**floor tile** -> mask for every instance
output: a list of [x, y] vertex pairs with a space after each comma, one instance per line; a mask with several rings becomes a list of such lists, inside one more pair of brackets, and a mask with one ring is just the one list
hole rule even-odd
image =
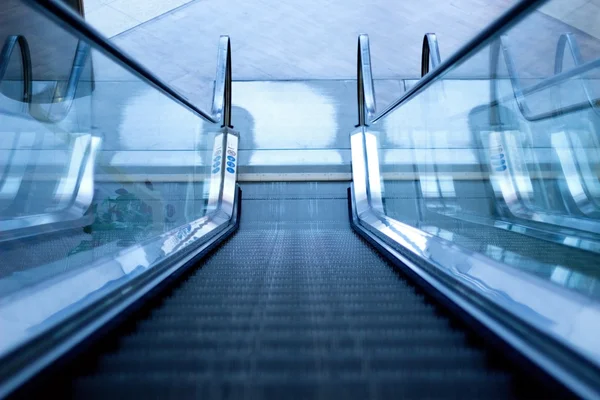
[[[172, 53], [170, 44], [166, 41], [141, 27], [139, 27], [135, 35], [128, 32], [113, 39], [113, 42], [133, 58], [152, 71], [160, 71], [159, 77], [166, 82], [180, 77], [188, 73], [193, 66], [188, 63], [176, 53]], [[183, 67], [182, 65], [188, 65], [188, 68]], [[216, 46], [214, 54], [216, 54]]]
[[552, 0], [547, 2], [540, 7], [540, 11], [548, 15], [560, 20], [565, 17], [572, 12], [577, 8], [591, 1], [589, 0]]
[[113, 8], [141, 22], [145, 22], [153, 18], [157, 17], [178, 7], [191, 1], [192, 0], [113, 0], [110, 4]]
[[564, 22], [600, 40], [600, 5], [589, 2], [579, 7], [564, 17]]
[[86, 15], [93, 11], [94, 11], [106, 4], [106, 0], [86, 0], [83, 2], [84, 6], [84, 10]]
[[103, 5], [92, 11], [86, 14], [86, 20], [106, 37], [111, 37], [140, 24], [140, 22], [121, 12], [113, 8], [109, 5]]
[[[172, 12], [143, 24], [144, 31], [137, 32], [137, 28], [126, 34], [133, 36], [151, 33], [167, 42], [175, 60], [181, 65], [194, 65], [191, 69], [207, 77], [213, 77], [212, 67], [216, 40], [220, 34], [229, 34], [232, 40], [234, 63], [234, 79], [352, 79], [356, 72], [356, 38], [359, 33], [370, 33], [372, 43], [373, 73], [377, 79], [413, 77], [418, 76], [422, 35], [428, 31], [439, 32], [444, 55], [449, 55], [518, 0], [462, 0], [445, 4], [435, 0], [403, 1], [376, 0], [366, 3], [335, 0], [286, 0], [275, 3], [265, 0], [259, 0], [250, 3], [242, 0], [202, 0], [189, 3]], [[153, 58], [150, 49], [143, 57]], [[117, 4], [124, 4], [126, 0], [116, 0]]]

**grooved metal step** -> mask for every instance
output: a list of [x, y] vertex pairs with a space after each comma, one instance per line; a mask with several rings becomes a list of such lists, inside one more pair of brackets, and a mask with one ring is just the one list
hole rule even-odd
[[[530, 398], [534, 393], [544, 399], [549, 394], [534, 381], [522, 375], [495, 354], [491, 354], [409, 282], [351, 230], [346, 216], [325, 227], [306, 217], [312, 215], [339, 216], [340, 198], [305, 199], [304, 208], [296, 201], [291, 208], [284, 196], [278, 200], [269, 185], [269, 199], [259, 197], [260, 184], [251, 188], [255, 198], [244, 200], [240, 230], [152, 309], [128, 331], [124, 331], [107, 353], [85, 355], [88, 361], [97, 356], [92, 369], [71, 368], [76, 374], [69, 395], [79, 398], [169, 397], [238, 398], [434, 398], [481, 399]], [[282, 186], [275, 191], [297, 190], [318, 193], [319, 186]], [[269, 218], [278, 222], [267, 230]], [[293, 222], [302, 218], [312, 222]]]

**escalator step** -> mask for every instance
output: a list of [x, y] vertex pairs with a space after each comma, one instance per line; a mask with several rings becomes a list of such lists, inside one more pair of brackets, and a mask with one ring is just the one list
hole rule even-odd
[[[429, 398], [483, 399], [530, 398], [532, 393], [548, 397], [541, 386], [507, 367], [508, 363], [497, 354], [484, 349], [474, 337], [428, 299], [351, 230], [346, 220], [331, 227], [315, 229], [308, 224], [284, 224], [268, 231], [262, 221], [249, 222], [243, 218], [239, 231], [208, 258], [203, 265], [183, 281], [131, 328], [114, 341], [113, 347], [103, 353], [87, 355], [88, 367], [70, 369], [75, 376], [63, 376], [67, 380], [73, 379], [69, 395], [80, 398], [266, 398]], [[244, 214], [264, 209], [266, 202], [287, 200], [255, 200], [244, 202]], [[338, 199], [312, 199], [313, 206], [335, 208], [341, 206]]]

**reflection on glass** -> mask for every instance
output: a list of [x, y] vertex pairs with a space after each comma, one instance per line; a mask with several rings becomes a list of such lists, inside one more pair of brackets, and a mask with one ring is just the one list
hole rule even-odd
[[[0, 259], [0, 319], [1, 353], [41, 327], [76, 309], [80, 301], [93, 299], [95, 291], [116, 286], [128, 275], [134, 276], [191, 243], [209, 227], [196, 221], [206, 215], [211, 173], [211, 156], [214, 137], [218, 130], [158, 91], [106, 56], [20, 0], [8, 0], [2, 5], [9, 11], [0, 13], [0, 47], [16, 36], [28, 46], [18, 46], [5, 58], [0, 86]], [[28, 82], [24, 68], [31, 68], [31, 97], [22, 96]], [[149, 240], [171, 234], [160, 246], [148, 247]], [[21, 53], [28, 51], [31, 65], [23, 65]]]
[[[600, 92], [600, 39], [576, 29], [586, 21], [550, 19], [543, 14], [553, 10], [552, 3], [561, 3], [561, 7], [573, 7], [570, 3], [551, 1], [514, 25], [428, 86], [421, 92], [372, 126], [379, 136], [385, 212], [391, 217], [474, 251], [588, 295], [600, 297], [600, 178]], [[543, 37], [532, 32], [544, 32]]]

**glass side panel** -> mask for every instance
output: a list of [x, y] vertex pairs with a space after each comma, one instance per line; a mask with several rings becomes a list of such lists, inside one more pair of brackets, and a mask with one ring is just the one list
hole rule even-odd
[[384, 208], [387, 215], [468, 249], [589, 296], [600, 298], [600, 102], [600, 36], [588, 22], [600, 18], [599, 10], [594, 16], [576, 14], [574, 2], [550, 1], [482, 46], [411, 99], [371, 127], [379, 136]]
[[[36, 333], [45, 325], [64, 317], [95, 296], [96, 291], [117, 285], [151, 267], [166, 256], [192, 242], [193, 222], [207, 214], [213, 146], [218, 130], [148, 84], [25, 2], [6, 0], [0, 15], [0, 45], [9, 46], [16, 34], [27, 40], [32, 65], [30, 97], [23, 94], [26, 84], [20, 46], [15, 45], [0, 85], [0, 260], [0, 353], [24, 338]], [[145, 250], [145, 244], [163, 234], [179, 235], [179, 241], [159, 247], [153, 254]], [[36, 301], [29, 295], [43, 289], [48, 291]], [[100, 271], [92, 268], [102, 262], [115, 264]], [[57, 285], [68, 277], [72, 283]]]

